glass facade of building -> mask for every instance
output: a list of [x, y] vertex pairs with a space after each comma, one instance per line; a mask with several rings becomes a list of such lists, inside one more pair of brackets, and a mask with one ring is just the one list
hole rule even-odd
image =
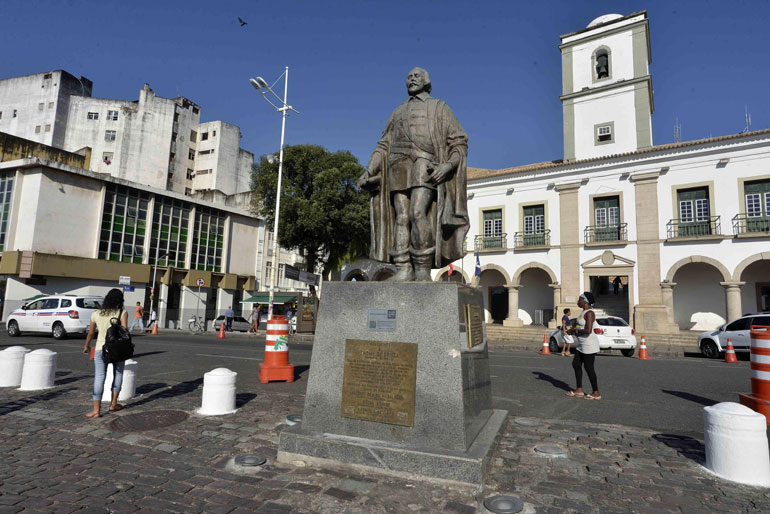
[[152, 231], [148, 264], [155, 264], [157, 255], [159, 265], [184, 268], [187, 252], [190, 212], [190, 204], [181, 201], [156, 196], [153, 213]]
[[13, 175], [6, 175], [4, 176], [0, 176], [0, 255], [4, 249], [6, 240], [10, 214], [10, 208], [14, 179]]
[[104, 203], [99, 248], [99, 258], [108, 260], [137, 263], [142, 263], [145, 246], [147, 215], [147, 211], [149, 203], [149, 194], [114, 184], [107, 184]]
[[226, 215], [214, 209], [198, 207], [195, 213], [195, 220], [192, 244], [192, 258], [190, 268], [192, 269], [221, 272], [222, 268], [222, 258]]

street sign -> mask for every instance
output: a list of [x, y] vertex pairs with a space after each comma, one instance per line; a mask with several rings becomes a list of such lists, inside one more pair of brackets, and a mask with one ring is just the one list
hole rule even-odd
[[123, 289], [124, 289], [124, 292], [134, 292], [135, 290], [135, 286], [125, 285]]
[[310, 284], [314, 286], [318, 286], [320, 282], [320, 275], [314, 274], [308, 272], [300, 271], [299, 276], [299, 281]]
[[290, 265], [284, 265], [284, 278], [294, 280], [300, 281], [300, 270]]
[[196, 282], [198, 287], [204, 287], [205, 285], [205, 280], [202, 278], [198, 278]]
[[120, 276], [119, 279], [119, 285], [130, 285], [130, 280], [131, 282], [130, 276]]

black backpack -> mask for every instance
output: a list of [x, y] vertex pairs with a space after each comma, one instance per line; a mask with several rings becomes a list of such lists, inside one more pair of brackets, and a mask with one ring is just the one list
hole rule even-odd
[[122, 308], [118, 317], [110, 319], [110, 326], [107, 330], [105, 336], [105, 342], [102, 349], [102, 356], [105, 363], [114, 363], [124, 361], [132, 357], [134, 353], [134, 345], [132, 342], [130, 332], [121, 324], [120, 319], [122, 315]]

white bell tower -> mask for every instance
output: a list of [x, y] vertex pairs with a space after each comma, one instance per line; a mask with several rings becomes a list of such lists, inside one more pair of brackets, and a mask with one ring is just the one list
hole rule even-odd
[[648, 17], [645, 10], [626, 16], [611, 14], [598, 17], [584, 29], [561, 37], [562, 70], [563, 88], [561, 99], [563, 106], [564, 160], [568, 161], [598, 157], [634, 151], [652, 146], [651, 115], [654, 109], [652, 84], [649, 68], [651, 61]]

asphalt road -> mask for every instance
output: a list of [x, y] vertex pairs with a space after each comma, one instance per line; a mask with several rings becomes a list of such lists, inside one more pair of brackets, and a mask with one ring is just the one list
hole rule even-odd
[[[702, 408], [717, 402], [738, 400], [738, 393], [750, 391], [750, 374], [747, 356], [740, 356], [741, 362], [732, 364], [695, 357], [660, 359], [646, 361], [614, 355], [600, 355], [595, 363], [603, 399], [599, 402], [566, 397], [564, 393], [575, 385], [570, 359], [558, 355], [544, 356], [531, 352], [492, 352], [490, 356], [494, 407], [509, 410], [514, 415], [636, 426], [701, 438], [703, 433]], [[291, 383], [276, 382], [261, 385], [258, 380], [258, 364], [264, 357], [264, 336], [254, 337], [235, 336], [220, 341], [213, 332], [195, 336], [185, 332], [166, 333], [156, 336], [136, 335], [136, 359], [139, 363], [139, 387], [144, 393], [167, 386], [201, 379], [204, 373], [218, 367], [226, 367], [238, 373], [238, 393], [247, 394], [281, 393], [304, 394], [313, 344], [290, 343], [290, 359], [298, 372], [298, 379]], [[11, 339], [3, 330], [0, 334], [0, 350], [8, 346], [21, 345], [32, 349], [47, 348], [58, 352], [58, 370], [66, 369], [84, 378], [92, 376], [92, 364], [82, 352], [84, 337], [58, 341], [46, 336], [26, 335]], [[584, 374], [584, 386], [590, 392], [590, 384]]]

